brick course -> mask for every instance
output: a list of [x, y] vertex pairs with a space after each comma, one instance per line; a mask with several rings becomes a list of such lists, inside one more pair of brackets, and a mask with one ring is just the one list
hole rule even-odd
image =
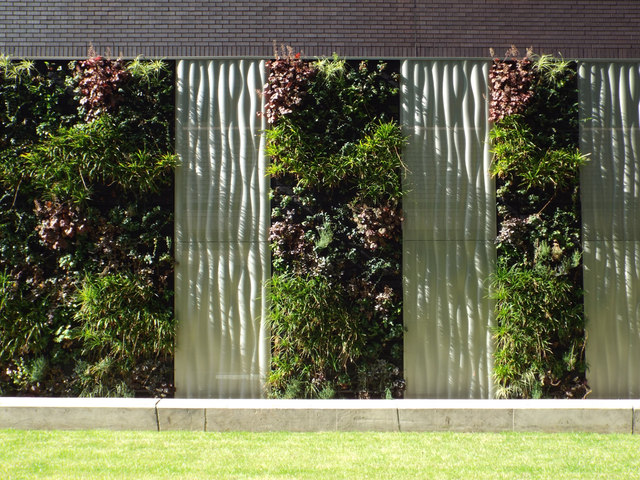
[[98, 52], [131, 57], [140, 54], [148, 56], [177, 57], [249, 56], [268, 57], [273, 54], [273, 44], [287, 44], [309, 56], [328, 55], [335, 52], [343, 56], [381, 58], [404, 57], [487, 57], [491, 47], [500, 55], [513, 43], [522, 51], [531, 46], [537, 52], [558, 53], [571, 58], [640, 58], [640, 0], [514, 0], [408, 0], [262, 1], [128, 0], [35, 0], [0, 2], [0, 52], [20, 57], [84, 57], [92, 44]]

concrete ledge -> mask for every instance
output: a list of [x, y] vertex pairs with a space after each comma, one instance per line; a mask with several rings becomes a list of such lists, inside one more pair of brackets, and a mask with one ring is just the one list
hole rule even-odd
[[304, 432], [327, 431], [440, 431], [473, 432], [527, 431], [556, 432], [640, 433], [640, 400], [338, 400], [154, 399], [54, 398], [0, 397], [0, 428], [27, 429], [70, 429], [234, 431], [285, 431]]
[[577, 431], [601, 433], [633, 433], [634, 415], [635, 415], [633, 402], [629, 401], [599, 400], [584, 400], [585, 404], [571, 402], [567, 405], [553, 401], [543, 400], [535, 401], [527, 400], [522, 402], [520, 408], [514, 409], [514, 431], [531, 431], [560, 432]]
[[632, 433], [636, 434], [640, 434], [640, 401], [634, 401], [633, 404], [633, 422]]
[[42, 398], [12, 397], [10, 398], [0, 398], [0, 428], [57, 430], [101, 429], [118, 430], [157, 430], [157, 424], [156, 405], [159, 399], [120, 399], [88, 398]]

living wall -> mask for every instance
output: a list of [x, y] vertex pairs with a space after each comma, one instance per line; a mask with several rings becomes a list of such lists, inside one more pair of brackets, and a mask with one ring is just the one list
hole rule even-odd
[[272, 221], [270, 233], [273, 273], [270, 285], [270, 326], [272, 330], [272, 367], [268, 382], [271, 395], [283, 397], [400, 397], [405, 389], [402, 376], [401, 201], [401, 179], [403, 168], [400, 154], [405, 141], [398, 123], [398, 75], [385, 63], [351, 63], [337, 57], [308, 62], [288, 52], [268, 63], [269, 78], [264, 90], [266, 105], [264, 114], [269, 124], [266, 150], [271, 160], [269, 171], [272, 176]]
[[579, 168], [587, 159], [578, 150], [578, 101], [576, 64], [559, 58], [529, 54], [521, 59], [512, 51], [505, 60], [495, 59], [490, 71], [490, 120], [494, 122], [491, 134], [493, 159], [491, 172], [497, 179], [498, 232], [497, 242], [498, 256], [497, 271], [493, 278], [493, 295], [496, 302], [496, 342], [494, 374], [498, 384], [497, 396], [503, 398], [582, 397], [589, 393], [585, 378], [585, 343], [582, 284], [582, 260], [579, 182]]
[[173, 315], [172, 180], [176, 157], [173, 152], [173, 67], [166, 62], [136, 60], [129, 62], [94, 56], [86, 60], [71, 63], [14, 61], [0, 56], [0, 395], [168, 395], [172, 388]]

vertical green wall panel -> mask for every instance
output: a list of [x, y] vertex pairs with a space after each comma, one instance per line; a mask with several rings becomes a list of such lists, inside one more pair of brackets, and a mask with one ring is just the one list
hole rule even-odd
[[264, 62], [251, 60], [182, 60], [177, 66], [176, 121], [176, 147], [182, 163], [176, 172], [175, 232], [176, 244], [176, 316], [178, 324], [175, 364], [175, 383], [178, 397], [230, 398], [257, 398], [264, 395], [264, 383], [269, 366], [269, 338], [266, 323], [266, 296], [262, 290], [270, 275], [270, 253], [267, 241], [270, 218], [269, 187], [263, 141], [259, 131], [265, 127], [256, 113], [261, 110], [262, 100], [258, 94], [266, 80]]
[[488, 62], [469, 60], [407, 60], [402, 63], [401, 121], [410, 141], [403, 155], [409, 172], [405, 182], [403, 241], [404, 310], [405, 335], [404, 369], [407, 386], [406, 396], [410, 398], [490, 398], [493, 394], [492, 367], [492, 334], [493, 305], [488, 296], [488, 280], [495, 267], [496, 256], [494, 242], [496, 233], [495, 186], [488, 172], [490, 161], [487, 118]]
[[587, 377], [594, 398], [640, 398], [640, 276], [640, 64], [633, 62], [594, 61], [581, 63], [579, 70], [581, 119], [581, 151], [589, 155], [589, 161], [581, 172], [581, 193], [583, 225], [585, 310], [587, 325], [586, 359], [589, 366]]

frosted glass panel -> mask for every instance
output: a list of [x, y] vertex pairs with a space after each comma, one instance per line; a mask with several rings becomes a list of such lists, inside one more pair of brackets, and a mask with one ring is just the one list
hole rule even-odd
[[250, 60], [199, 60], [177, 62], [176, 147], [183, 163], [176, 171], [176, 315], [178, 323], [175, 368], [176, 396], [221, 398], [236, 397], [259, 397], [264, 395], [263, 387], [269, 365], [269, 338], [266, 326], [266, 297], [263, 292], [265, 281], [270, 277], [270, 257], [267, 239], [270, 217], [268, 193], [269, 184], [260, 130], [265, 126], [255, 113], [262, 108], [258, 92], [266, 80], [263, 62]]
[[410, 173], [404, 183], [406, 194], [403, 203], [405, 220], [403, 233], [404, 321], [406, 327], [404, 361], [408, 397], [449, 398], [488, 398], [493, 392], [491, 349], [492, 304], [488, 299], [488, 279], [495, 266], [495, 237], [496, 233], [495, 186], [488, 172], [490, 161], [488, 140], [487, 101], [488, 62], [460, 60], [409, 60], [402, 63], [401, 121], [410, 141], [403, 156]]
[[269, 356], [269, 336], [263, 318], [266, 307], [266, 297], [262, 291], [262, 287], [269, 277], [270, 250], [266, 243], [216, 242], [178, 243], [176, 255], [180, 260], [176, 268], [176, 311], [180, 313], [175, 372], [178, 395], [182, 397], [213, 398], [259, 398], [264, 394], [263, 387], [267, 372]]
[[587, 323], [587, 338], [586, 357], [589, 368], [587, 376], [594, 398], [636, 398], [640, 396], [640, 324], [640, 283], [638, 279], [640, 264], [640, 169], [638, 157], [640, 153], [640, 64], [632, 62], [613, 62], [596, 61], [581, 63], [579, 70], [579, 80], [581, 116], [581, 150], [591, 157], [581, 173], [581, 197], [583, 212], [585, 312]]
[[495, 189], [493, 181], [488, 173], [489, 157], [487, 110], [487, 87], [488, 63], [476, 61], [442, 61], [407, 61], [403, 63], [402, 122], [410, 141], [403, 156], [410, 173], [404, 183], [406, 195], [403, 201], [405, 216], [403, 235], [405, 240], [495, 240]]
[[494, 267], [495, 249], [493, 242], [473, 241], [405, 241], [403, 255], [408, 260], [404, 264], [404, 320], [407, 331], [405, 338], [405, 376], [407, 383], [407, 398], [488, 398], [492, 393], [492, 341], [489, 320], [492, 316], [493, 303], [487, 297], [487, 280]]
[[176, 140], [182, 163], [176, 174], [176, 209], [177, 215], [176, 241], [200, 240], [215, 241], [264, 241], [267, 237], [270, 219], [270, 204], [265, 199], [268, 194], [269, 182], [263, 150], [263, 137], [259, 134], [264, 125], [256, 114], [261, 108], [261, 99], [257, 92], [266, 81], [263, 62], [242, 60], [182, 61], [178, 63], [177, 121]]

